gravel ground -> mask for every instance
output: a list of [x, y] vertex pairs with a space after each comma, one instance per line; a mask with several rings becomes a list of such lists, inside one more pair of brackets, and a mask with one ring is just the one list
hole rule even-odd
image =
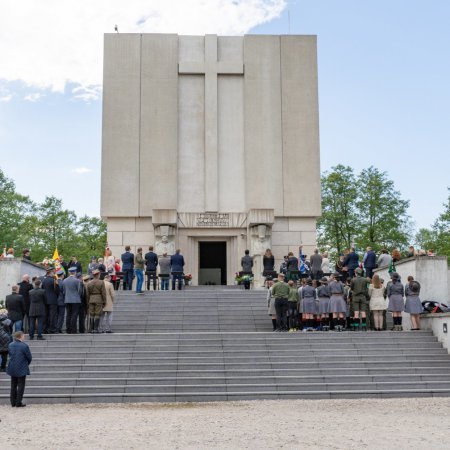
[[207, 449], [307, 449], [450, 449], [450, 398], [418, 398], [413, 399], [305, 401], [299, 400], [178, 404], [111, 404], [29, 405], [25, 408], [15, 409], [4, 405], [0, 406], [0, 446], [1, 450], [34, 449]]

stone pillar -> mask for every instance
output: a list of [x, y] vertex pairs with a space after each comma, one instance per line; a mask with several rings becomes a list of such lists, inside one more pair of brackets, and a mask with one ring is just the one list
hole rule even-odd
[[264, 224], [259, 224], [250, 228], [250, 248], [251, 256], [253, 256], [254, 262], [253, 272], [254, 274], [254, 281], [255, 285], [260, 286], [264, 285], [264, 278], [262, 274], [263, 270], [263, 257], [266, 249], [271, 248], [271, 229], [268, 225]]

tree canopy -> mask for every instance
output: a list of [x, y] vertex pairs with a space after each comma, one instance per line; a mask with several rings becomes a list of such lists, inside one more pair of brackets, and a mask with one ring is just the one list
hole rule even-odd
[[391, 249], [398, 248], [403, 249], [409, 242], [409, 237], [411, 233], [411, 221], [408, 215], [409, 202], [401, 197], [400, 192], [395, 189], [394, 182], [388, 178], [387, 173], [373, 167], [366, 168], [357, 175], [351, 167], [338, 165], [322, 175], [322, 203], [323, 207], [322, 216], [318, 222], [318, 237], [319, 245], [339, 253], [355, 244], [360, 250], [370, 245], [375, 251], [384, 248]]
[[74, 211], [64, 209], [62, 200], [52, 196], [46, 197], [42, 203], [34, 203], [29, 197], [18, 194], [14, 183], [0, 168], [0, 243], [2, 247], [14, 248], [17, 256], [21, 256], [23, 249], [27, 248], [31, 250], [31, 257], [34, 262], [40, 262], [46, 257], [51, 257], [55, 248], [68, 259], [72, 255], [76, 255], [81, 262], [87, 263], [90, 257], [103, 255], [106, 242], [106, 224], [99, 218], [85, 216], [78, 218]]

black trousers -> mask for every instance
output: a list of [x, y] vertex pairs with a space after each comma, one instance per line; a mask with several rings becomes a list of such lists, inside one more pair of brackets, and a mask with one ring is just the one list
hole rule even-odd
[[80, 309], [80, 303], [67, 303], [66, 306], [67, 313], [66, 320], [66, 332], [70, 334], [78, 332], [77, 331], [77, 320], [79, 315]]
[[22, 376], [24, 377], [11, 377], [11, 385], [10, 398], [11, 404], [12, 406], [16, 406], [21, 404], [25, 388], [26, 376]]
[[[80, 305], [78, 316], [79, 324], [79, 333], [85, 333], [86, 331], [85, 321], [86, 315], [86, 310], [84, 305]], [[76, 326], [75, 329], [76, 331]]]
[[157, 275], [156, 271], [146, 271], [147, 279], [147, 290], [150, 290], [150, 283], [153, 278], [153, 289], [156, 290], [157, 288]]
[[46, 327], [46, 332], [49, 333], [55, 333], [57, 330], [57, 326], [56, 328], [58, 316], [58, 305], [56, 304], [52, 304], [50, 305], [46, 305], [46, 309], [47, 313], [46, 316], [47, 320]]
[[7, 362], [8, 356], [8, 352], [7, 350], [5, 351], [0, 352], [1, 358], [1, 364], [0, 368], [2, 369], [6, 369]]
[[279, 298], [275, 299], [275, 307], [277, 319], [277, 328], [281, 330], [287, 330], [287, 320], [288, 302], [287, 298]]

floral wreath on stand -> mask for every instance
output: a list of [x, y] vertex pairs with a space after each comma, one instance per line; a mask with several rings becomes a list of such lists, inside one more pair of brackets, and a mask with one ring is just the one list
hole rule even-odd
[[246, 282], [253, 282], [253, 276], [249, 275], [245, 275], [241, 276], [237, 272], [235, 275], [235, 280], [236, 284], [240, 285], [245, 283]]

